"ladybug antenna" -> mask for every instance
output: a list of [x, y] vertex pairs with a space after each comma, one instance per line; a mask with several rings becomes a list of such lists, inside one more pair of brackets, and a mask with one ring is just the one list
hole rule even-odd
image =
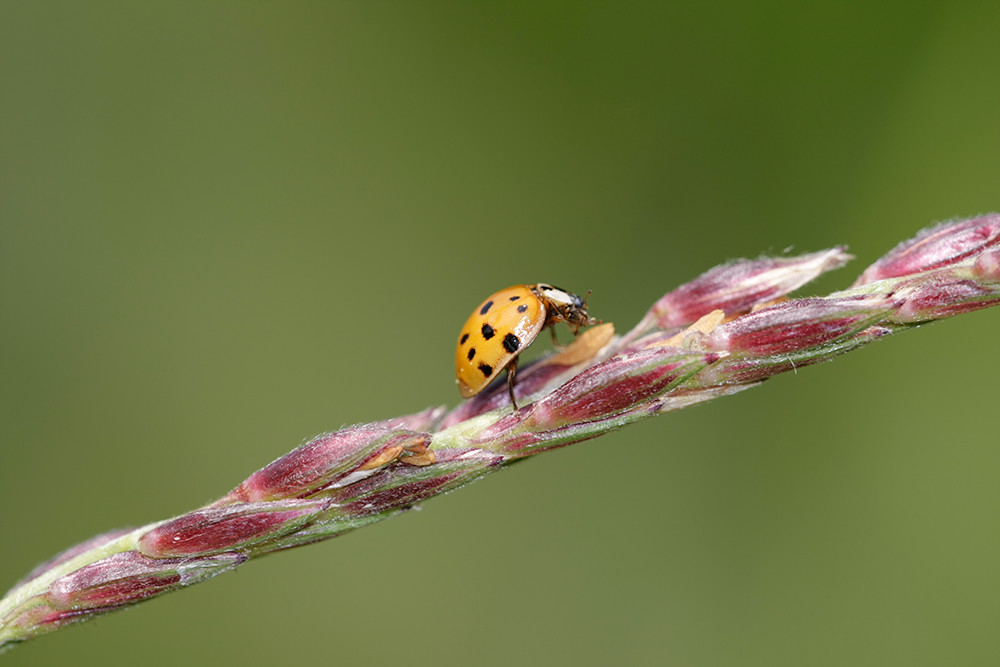
[[[601, 324], [603, 323], [603, 320], [599, 320], [592, 317], [589, 317], [588, 325]], [[586, 309], [586, 303], [589, 296], [592, 292], [592, 290], [588, 290], [586, 294], [583, 299], [584, 303], [584, 309]]]

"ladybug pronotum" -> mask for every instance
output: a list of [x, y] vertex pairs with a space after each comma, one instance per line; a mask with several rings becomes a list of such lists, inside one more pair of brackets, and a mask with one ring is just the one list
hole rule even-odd
[[[513, 409], [518, 409], [514, 394], [515, 375], [518, 355], [534, 341], [543, 329], [562, 321], [566, 322], [575, 335], [580, 327], [594, 324], [598, 322], [587, 314], [585, 300], [575, 294], [547, 284], [511, 286], [490, 296], [471, 315], [460, 332], [456, 352], [456, 379], [462, 398], [469, 398], [481, 392], [503, 369], [507, 368], [508, 390]], [[555, 331], [553, 327], [552, 336], [555, 342]]]

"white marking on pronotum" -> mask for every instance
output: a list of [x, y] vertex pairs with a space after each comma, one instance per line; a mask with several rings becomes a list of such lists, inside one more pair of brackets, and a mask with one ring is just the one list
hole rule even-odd
[[558, 303], [571, 306], [577, 305], [578, 299], [574, 298], [574, 296], [558, 288], [546, 285], [541, 287], [545, 294], [545, 297]]

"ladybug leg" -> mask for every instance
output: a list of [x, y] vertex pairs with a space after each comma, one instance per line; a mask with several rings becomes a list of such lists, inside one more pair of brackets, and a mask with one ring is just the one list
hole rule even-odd
[[510, 400], [515, 412], [519, 410], [515, 397], [514, 391], [515, 377], [517, 366], [517, 357], [513, 358], [507, 367], [507, 381]]
[[556, 349], [560, 350], [564, 349], [564, 346], [560, 344], [557, 337], [556, 332], [555, 326], [554, 325], [550, 327], [550, 331], [553, 345]]

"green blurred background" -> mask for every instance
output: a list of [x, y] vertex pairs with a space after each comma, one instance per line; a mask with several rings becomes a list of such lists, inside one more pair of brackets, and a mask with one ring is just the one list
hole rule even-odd
[[[2, 374], [0, 405], [0, 589], [66, 546], [103, 531], [180, 514], [225, 493], [251, 471], [318, 432], [459, 401], [452, 377], [453, 339], [475, 303], [510, 283], [548, 281], [591, 295], [592, 312], [626, 330], [664, 291], [729, 258], [849, 243], [857, 262], [813, 284], [806, 294], [837, 290], [893, 245], [934, 221], [999, 209], [1000, 10], [996, 4], [564, 3], [7, 2], [0, 5], [0, 266]], [[922, 328], [729, 399], [646, 422], [525, 463], [398, 518], [326, 543], [262, 559], [214, 581], [24, 645], [3, 657], [9, 665], [348, 664], [994, 665], [1000, 663], [1000, 451], [995, 430], [998, 308]]]

